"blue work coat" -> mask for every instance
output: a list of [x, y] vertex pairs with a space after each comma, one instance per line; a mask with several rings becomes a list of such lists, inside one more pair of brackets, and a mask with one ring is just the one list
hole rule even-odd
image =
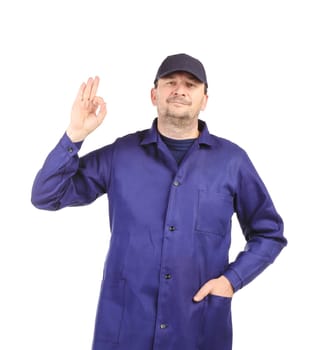
[[[235, 292], [247, 284], [273, 262], [287, 242], [283, 235], [283, 222], [276, 210], [266, 188], [245, 151], [232, 142], [210, 134], [205, 123], [199, 120], [200, 136], [191, 147], [179, 166], [157, 131], [156, 119], [151, 128], [119, 138], [113, 143], [79, 158], [78, 153], [81, 143], [72, 143], [65, 133], [49, 155], [35, 179], [32, 190], [32, 203], [38, 208], [52, 210], [91, 203], [104, 193], [108, 195], [111, 238], [105, 266], [97, 312], [93, 344], [93, 350], [229, 350], [232, 346], [231, 299], [210, 295], [201, 302], [195, 303], [192, 298], [202, 285], [209, 280], [224, 275], [230, 280]], [[234, 261], [229, 261], [229, 251], [231, 240], [231, 220], [235, 212], [246, 240], [246, 245]]]

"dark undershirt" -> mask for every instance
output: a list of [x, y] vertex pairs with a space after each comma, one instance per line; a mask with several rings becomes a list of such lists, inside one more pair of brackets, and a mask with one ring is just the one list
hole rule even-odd
[[178, 164], [179, 165], [185, 155], [196, 139], [197, 138], [191, 139], [181, 139], [183, 140], [173, 139], [169, 138], [160, 134], [161, 137], [163, 141], [167, 146], [176, 160]]

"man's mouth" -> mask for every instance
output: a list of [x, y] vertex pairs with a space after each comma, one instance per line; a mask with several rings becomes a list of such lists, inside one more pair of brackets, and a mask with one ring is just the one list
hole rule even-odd
[[169, 103], [173, 103], [185, 105], [191, 105], [191, 101], [190, 103], [188, 100], [180, 98], [181, 97], [175, 98], [177, 97], [171, 97], [167, 99], [168, 104]]

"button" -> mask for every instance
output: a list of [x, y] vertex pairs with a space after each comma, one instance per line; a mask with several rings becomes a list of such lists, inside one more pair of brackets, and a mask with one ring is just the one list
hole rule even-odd
[[172, 275], [168, 273], [169, 274], [166, 274], [164, 275], [165, 279], [171, 279], [172, 277]]
[[67, 149], [68, 152], [71, 153], [73, 152], [73, 149], [70, 145]]
[[175, 231], [176, 230], [175, 226], [169, 226], [169, 231]]
[[173, 182], [173, 184], [176, 188], [177, 187], [180, 185], [180, 182], [176, 180]]
[[161, 324], [160, 325], [160, 329], [165, 329], [169, 326], [167, 324], [163, 323]]

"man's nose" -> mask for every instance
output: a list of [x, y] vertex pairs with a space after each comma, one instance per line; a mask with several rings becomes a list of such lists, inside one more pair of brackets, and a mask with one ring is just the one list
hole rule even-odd
[[180, 95], [185, 96], [185, 87], [183, 83], [182, 82], [178, 82], [175, 86], [175, 88], [173, 92], [174, 95]]

